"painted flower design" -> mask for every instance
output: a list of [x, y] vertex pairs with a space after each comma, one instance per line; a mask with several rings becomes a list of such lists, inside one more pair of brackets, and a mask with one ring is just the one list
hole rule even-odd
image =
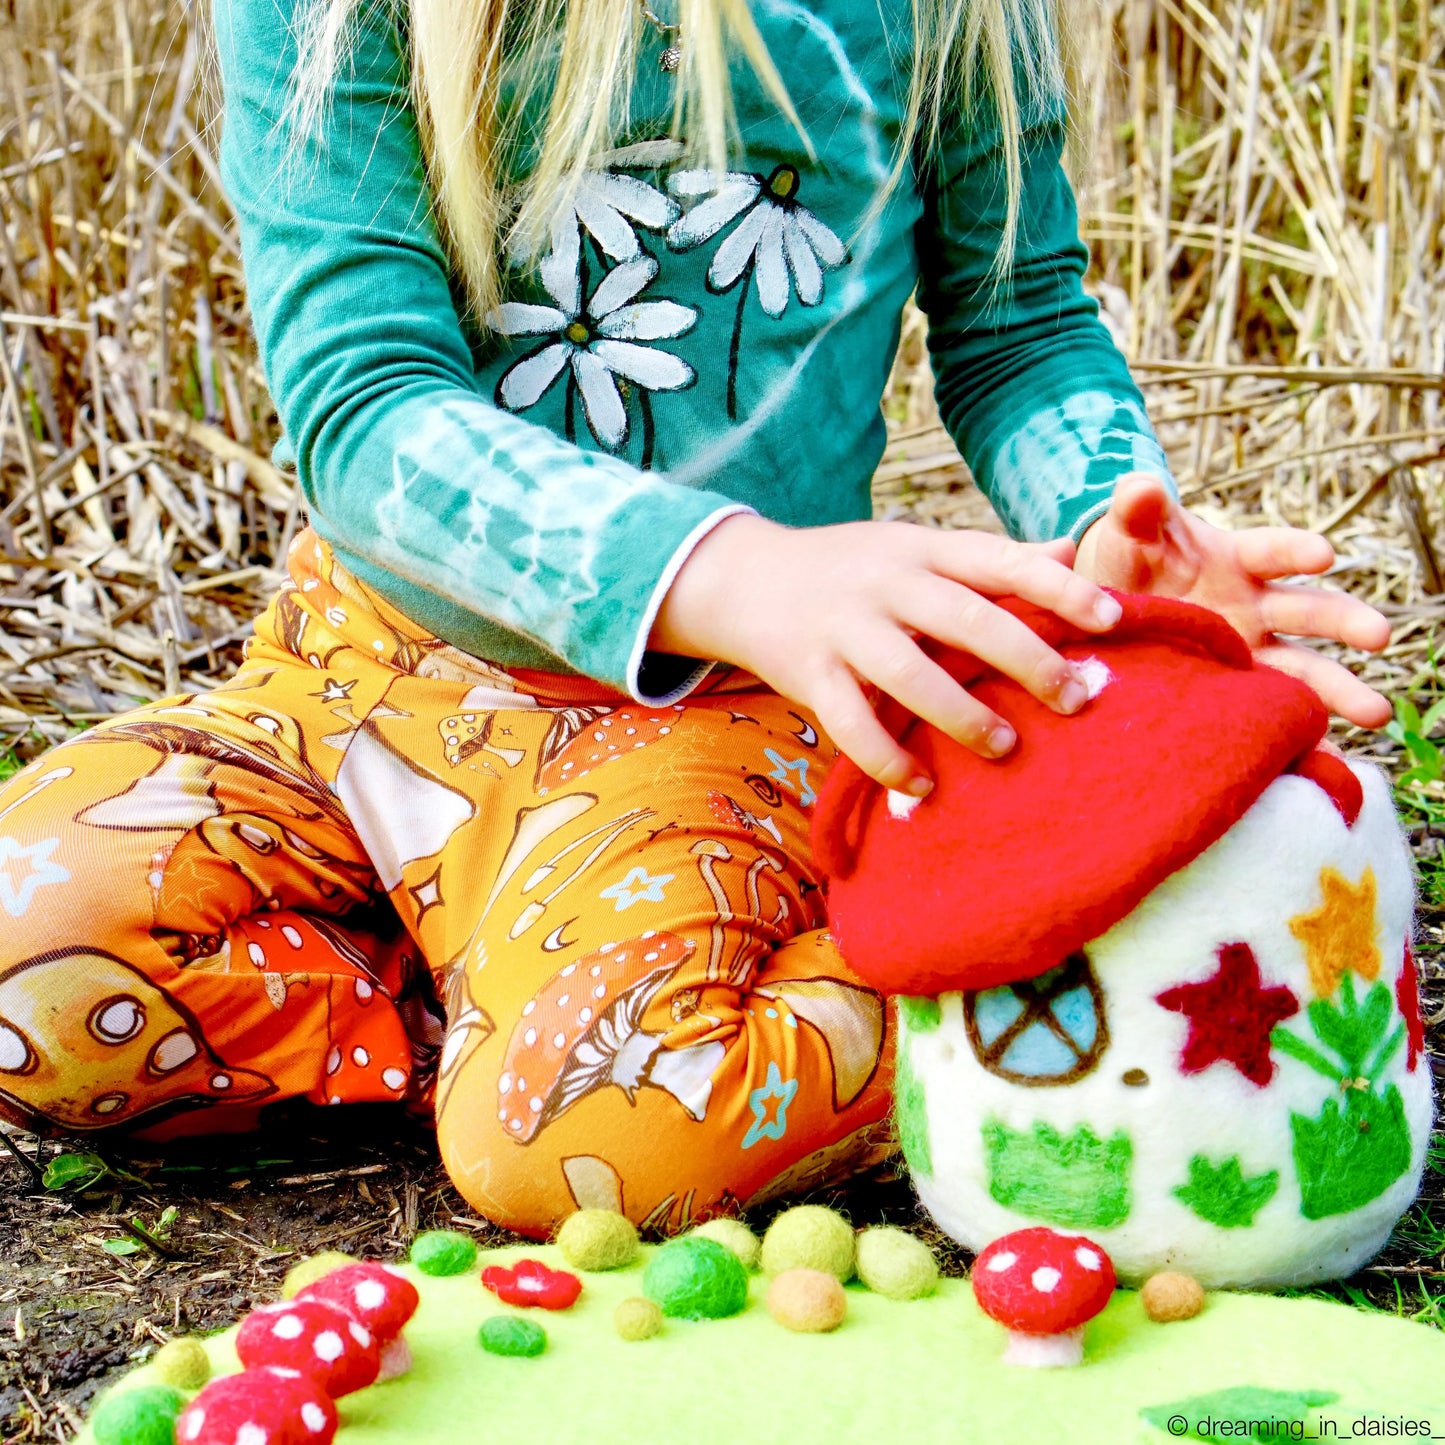
[[[660, 189], [630, 172], [643, 169], [654, 170], [678, 160], [684, 151], [682, 143], [665, 137], [632, 144], [598, 154], [595, 166], [584, 174], [575, 195], [553, 220], [550, 237], [552, 252], [565, 247], [564, 233], [582, 231], [591, 237], [601, 252], [616, 262], [635, 259], [643, 253], [636, 227], [661, 233], [679, 217], [680, 205]], [[514, 246], [511, 257], [514, 265], [525, 261], [524, 250]]]
[[642, 343], [682, 337], [698, 320], [695, 310], [669, 300], [640, 301], [636, 299], [658, 274], [657, 260], [645, 255], [618, 265], [603, 276], [583, 305], [583, 273], [577, 229], [564, 226], [553, 234], [558, 244], [538, 268], [544, 286], [556, 305], [504, 302], [488, 317], [493, 330], [509, 338], [532, 336], [546, 338], [541, 345], [511, 366], [500, 378], [495, 396], [499, 405], [515, 413], [534, 406], [566, 370], [569, 374], [567, 399], [569, 424], [574, 395], [580, 395], [589, 428], [600, 444], [614, 451], [629, 438], [629, 415], [618, 380], [634, 384], [641, 392], [644, 422], [650, 428], [647, 392], [683, 390], [697, 380], [692, 368], [672, 353]]
[[759, 299], [765, 312], [776, 319], [784, 313], [791, 293], [805, 306], [817, 305], [824, 293], [824, 269], [835, 269], [848, 261], [846, 246], [812, 211], [798, 204], [799, 174], [793, 166], [783, 164], [766, 177], [757, 174], [728, 172], [719, 183], [714, 172], [699, 168], [673, 172], [667, 183], [673, 195], [698, 202], [668, 227], [667, 243], [676, 250], [688, 250], [711, 239], [735, 220], [742, 220], [717, 248], [707, 272], [707, 285], [716, 292], [727, 291], [750, 272], [756, 272]]
[[576, 1276], [566, 1271], [554, 1270], [534, 1259], [521, 1259], [514, 1267], [490, 1266], [481, 1271], [481, 1283], [505, 1303], [521, 1307], [536, 1307], [553, 1310], [568, 1309], [575, 1303], [581, 1292], [583, 1282]]

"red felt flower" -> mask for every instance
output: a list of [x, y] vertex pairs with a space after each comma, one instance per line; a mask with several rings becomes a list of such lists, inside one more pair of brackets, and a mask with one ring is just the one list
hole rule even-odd
[[538, 1260], [522, 1259], [513, 1267], [490, 1266], [481, 1271], [481, 1281], [486, 1288], [496, 1294], [503, 1302], [516, 1306], [561, 1310], [571, 1307], [580, 1295], [583, 1283], [577, 1276], [565, 1271], [553, 1270]]

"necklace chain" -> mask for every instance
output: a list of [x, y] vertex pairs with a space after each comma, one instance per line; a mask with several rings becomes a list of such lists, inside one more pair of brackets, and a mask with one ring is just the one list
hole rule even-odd
[[678, 70], [682, 57], [681, 43], [682, 35], [681, 26], [664, 22], [651, 7], [647, 0], [638, 0], [640, 10], [643, 16], [668, 43], [659, 57], [659, 68], [665, 72], [672, 73]]

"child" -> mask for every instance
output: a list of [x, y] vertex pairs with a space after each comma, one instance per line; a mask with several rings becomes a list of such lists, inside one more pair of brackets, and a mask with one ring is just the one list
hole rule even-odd
[[[1086, 699], [1073, 668], [989, 598], [1016, 593], [1098, 632], [1119, 614], [1096, 582], [1186, 596], [1222, 610], [1267, 658], [1300, 673], [1345, 717], [1379, 725], [1384, 701], [1323, 657], [1279, 644], [1276, 632], [1383, 646], [1385, 621], [1358, 601], [1272, 582], [1330, 565], [1324, 540], [1280, 529], [1224, 535], [1179, 508], [1136, 389], [1080, 287], [1085, 258], [1061, 161], [1062, 89], [1046, 0], [918, 0], [920, 45], [902, 0], [686, 0], [662, 17], [641, 0], [576, 0], [527, 8], [486, 0], [216, 0], [226, 98], [222, 170], [238, 211], [260, 349], [312, 514], [237, 677], [209, 693], [143, 707], [49, 753], [0, 790], [0, 1099], [16, 1120], [65, 1128], [230, 1128], [269, 1101], [403, 1100], [435, 1110], [442, 1154], [461, 1192], [489, 1219], [538, 1234], [577, 1205], [608, 1205], [664, 1229], [866, 1164], [886, 1149], [890, 1039], [883, 999], [853, 976], [833, 946], [808, 845], [809, 812], [836, 745], [885, 785], [923, 795], [929, 784], [871, 711], [877, 688], [983, 754], [1007, 753], [1014, 735], [924, 657], [920, 635], [970, 648], [1066, 715]], [[942, 416], [1017, 541], [869, 521], [869, 479], [885, 443], [879, 408], [904, 302], [916, 284], [926, 309]]]

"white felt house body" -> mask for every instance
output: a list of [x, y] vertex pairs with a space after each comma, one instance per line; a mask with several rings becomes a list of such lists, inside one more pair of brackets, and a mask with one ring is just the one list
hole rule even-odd
[[1134, 911], [1065, 964], [1040, 978], [985, 991], [901, 1000], [897, 1097], [900, 1135], [921, 1198], [943, 1229], [974, 1250], [1021, 1226], [1043, 1223], [1087, 1234], [1108, 1249], [1122, 1278], [1134, 1281], [1163, 1268], [1187, 1271], [1209, 1286], [1295, 1284], [1350, 1274], [1380, 1248], [1417, 1191], [1432, 1117], [1430, 1070], [1422, 1051], [1410, 936], [1413, 893], [1410, 859], [1381, 773], [1357, 766], [1365, 803], [1351, 826], [1325, 789], [1301, 775], [1278, 777], [1225, 836], [1153, 891]]

